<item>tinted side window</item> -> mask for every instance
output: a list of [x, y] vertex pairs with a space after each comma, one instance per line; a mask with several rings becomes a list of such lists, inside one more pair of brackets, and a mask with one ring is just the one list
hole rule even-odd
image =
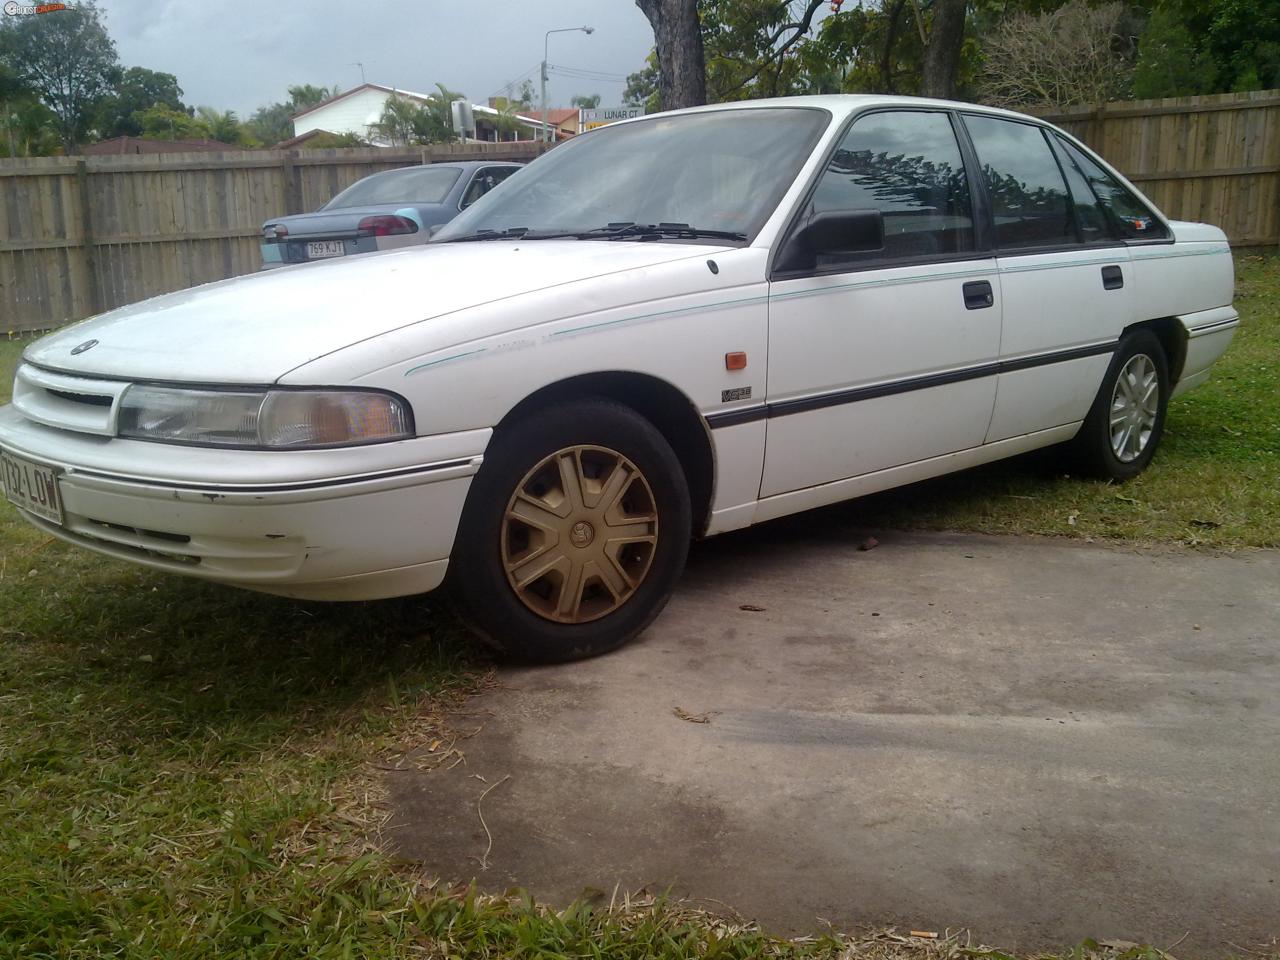
[[1164, 226], [1143, 203], [1100, 166], [1067, 140], [1058, 138], [1067, 154], [1087, 179], [1097, 197], [1104, 212], [1120, 236], [1130, 239], [1166, 239], [1169, 233]]
[[974, 250], [971, 200], [961, 154], [947, 114], [903, 111], [870, 114], [857, 120], [837, 149], [819, 183], [813, 202], [815, 212], [834, 210], [880, 210], [884, 219], [884, 250], [862, 254], [822, 258], [821, 266], [857, 260], [942, 255]]
[[512, 174], [516, 168], [484, 168], [477, 172], [467, 189], [461, 201], [461, 208], [465, 209]]
[[1056, 160], [1039, 127], [1014, 121], [969, 115], [965, 117], [965, 124], [972, 138], [991, 196], [998, 245], [1002, 248], [1069, 245], [1078, 242], [1066, 187]]
[[1060, 153], [1061, 167], [1066, 179], [1070, 194], [1077, 226], [1084, 243], [1114, 243], [1117, 235], [1113, 233], [1110, 221], [1085, 177], [1070, 157]]

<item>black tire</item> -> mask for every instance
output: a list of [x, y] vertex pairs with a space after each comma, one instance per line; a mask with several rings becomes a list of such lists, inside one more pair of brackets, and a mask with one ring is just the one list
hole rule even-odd
[[[504, 427], [493, 439], [469, 494], [450, 563], [450, 580], [468, 622], [487, 643], [513, 658], [542, 663], [563, 662], [603, 654], [624, 645], [649, 625], [665, 606], [684, 567], [691, 536], [691, 504], [686, 479], [673, 449], [652, 423], [628, 407], [610, 400], [590, 398], [552, 403]], [[534, 610], [508, 579], [504, 556], [512, 529], [504, 523], [509, 503], [534, 470], [562, 450], [585, 446], [604, 448], [623, 457], [641, 473], [644, 508], [656, 517], [656, 542], [645, 548], [644, 572], [623, 602], [597, 582], [586, 590], [596, 590], [597, 604], [619, 603], [614, 609], [586, 622], [558, 622]], [[589, 451], [577, 462], [585, 464]]]
[[[1135, 330], [1121, 339], [1096, 398], [1072, 445], [1078, 467], [1086, 474], [1106, 479], [1127, 480], [1142, 472], [1153, 458], [1163, 433], [1169, 395], [1168, 361], [1159, 339], [1149, 330]], [[1146, 357], [1154, 368], [1157, 386], [1154, 423], [1144, 446], [1130, 459], [1122, 459], [1113, 446], [1111, 424], [1112, 408], [1116, 401], [1119, 376], [1136, 357]]]

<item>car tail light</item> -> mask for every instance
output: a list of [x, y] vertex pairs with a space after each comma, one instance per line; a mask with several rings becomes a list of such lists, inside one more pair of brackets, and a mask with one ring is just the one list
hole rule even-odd
[[288, 238], [288, 231], [287, 227], [281, 224], [269, 224], [264, 227], [263, 231], [264, 239], [269, 242], [274, 241], [280, 241]]
[[411, 219], [395, 215], [377, 215], [364, 217], [358, 224], [358, 232], [363, 235], [370, 236], [388, 236], [417, 233], [418, 225]]

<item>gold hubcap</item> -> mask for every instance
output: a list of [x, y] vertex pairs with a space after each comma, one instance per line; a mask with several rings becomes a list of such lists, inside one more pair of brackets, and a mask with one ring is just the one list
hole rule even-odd
[[649, 570], [657, 544], [658, 518], [654, 496], [646, 478], [630, 460], [609, 448], [583, 445], [565, 448], [545, 458], [524, 476], [507, 504], [502, 527], [502, 560], [509, 584], [526, 607], [546, 619], [562, 623], [583, 623], [605, 616], [625, 603], [643, 582]]

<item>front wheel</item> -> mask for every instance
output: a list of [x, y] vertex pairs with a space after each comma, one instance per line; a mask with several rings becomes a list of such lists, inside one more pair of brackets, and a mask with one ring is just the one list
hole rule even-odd
[[494, 440], [468, 497], [451, 563], [451, 577], [470, 621], [486, 640], [503, 651], [526, 660], [560, 662], [603, 653], [621, 646], [642, 631], [664, 607], [685, 562], [691, 533], [691, 508], [685, 476], [671, 446], [651, 423], [628, 407], [601, 398], [551, 404], [504, 428]]
[[1150, 463], [1162, 436], [1168, 403], [1169, 381], [1167, 360], [1159, 339], [1148, 330], [1137, 330], [1121, 340], [1094, 403], [1075, 440], [1075, 448], [1084, 469], [1091, 474], [1105, 478], [1123, 480], [1137, 475]]

